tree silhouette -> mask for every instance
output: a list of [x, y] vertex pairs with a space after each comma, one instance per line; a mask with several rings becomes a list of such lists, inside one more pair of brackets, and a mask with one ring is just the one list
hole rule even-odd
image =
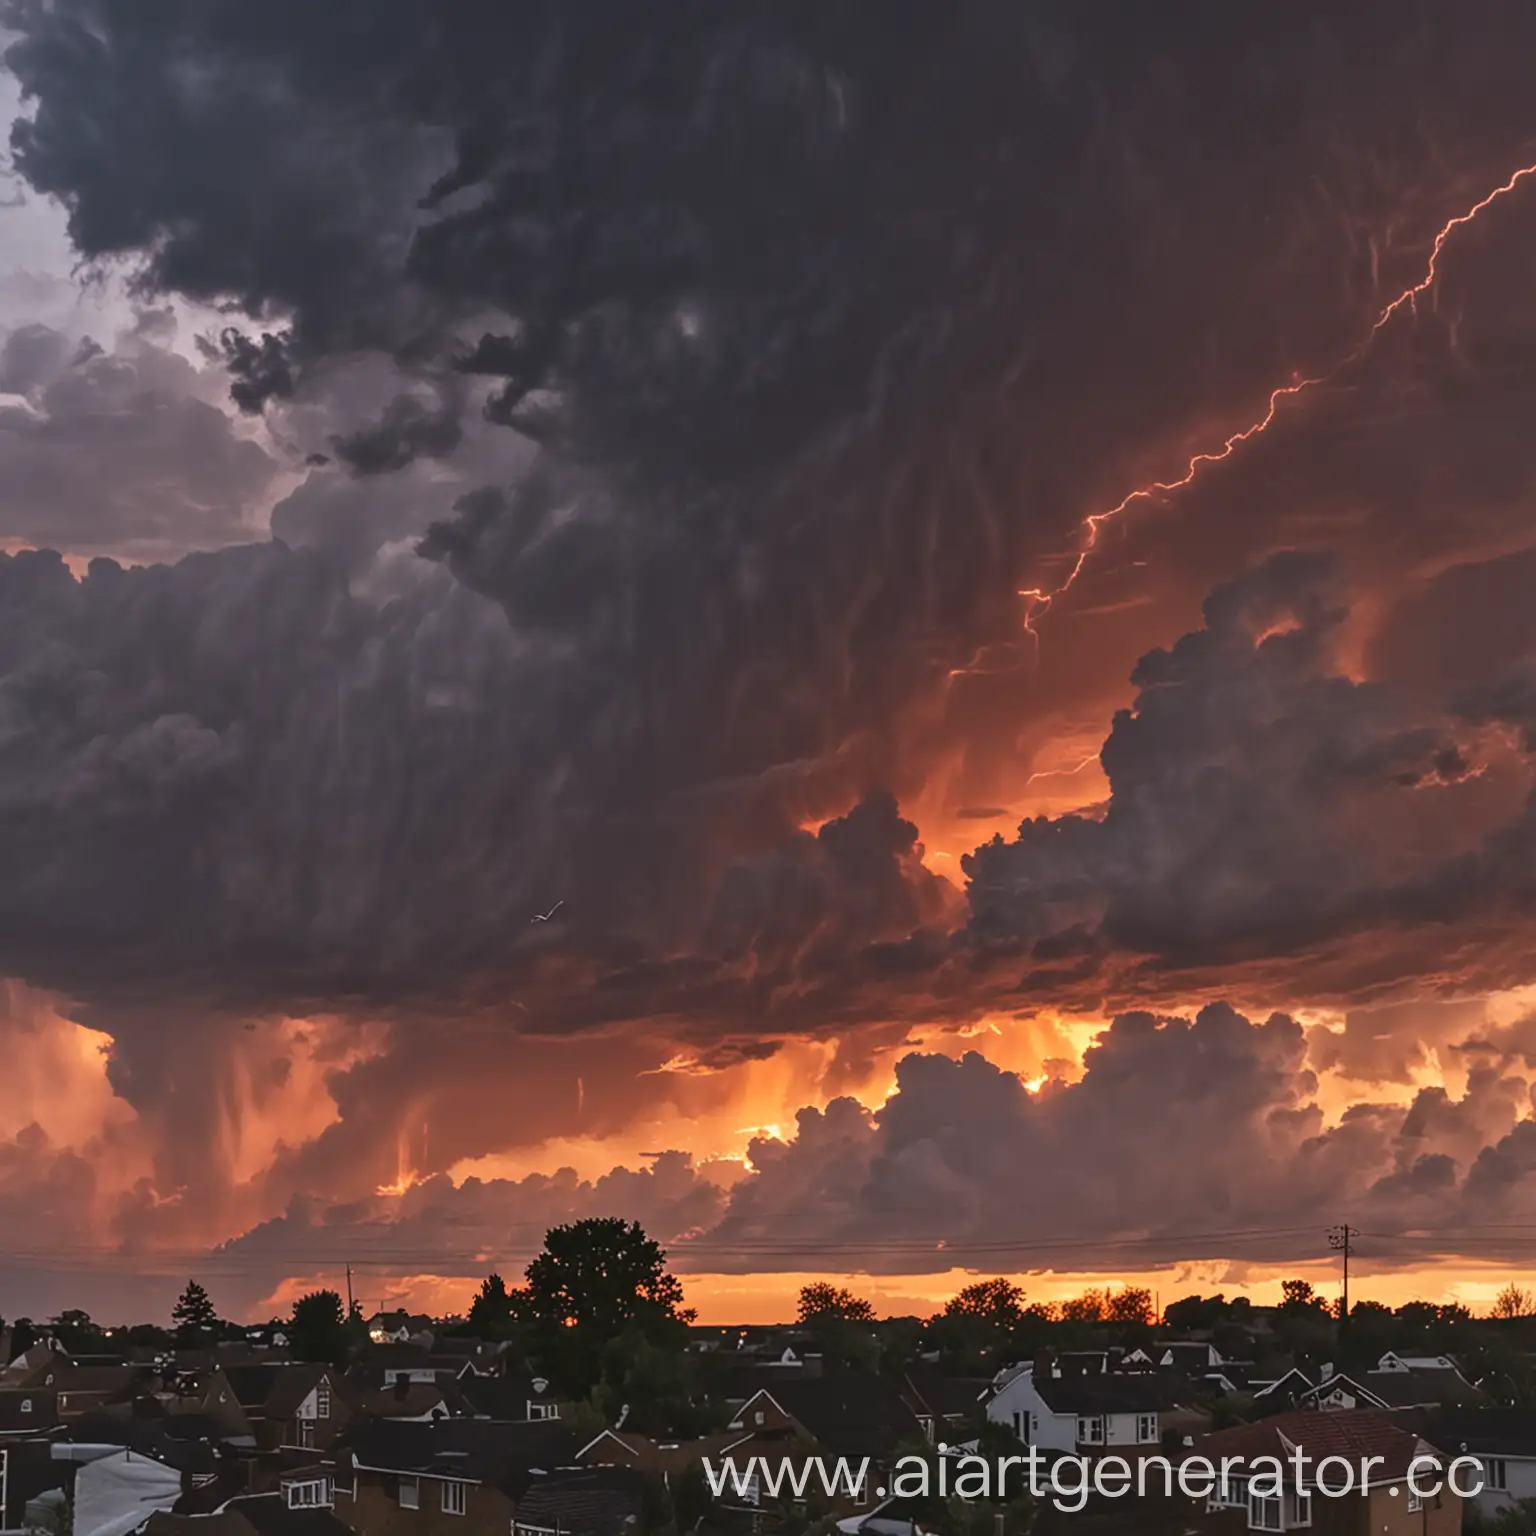
[[1499, 1293], [1493, 1302], [1490, 1316], [1506, 1320], [1531, 1316], [1536, 1310], [1536, 1295], [1511, 1281]]
[[634, 1323], [646, 1328], [689, 1321], [694, 1314], [682, 1308], [682, 1284], [665, 1269], [665, 1251], [635, 1223], [627, 1223], [621, 1218], [592, 1218], [552, 1229], [546, 1234], [544, 1251], [529, 1264], [526, 1273], [527, 1306], [534, 1322], [547, 1328], [582, 1328], [606, 1343]]
[[307, 1362], [341, 1364], [345, 1361], [348, 1346], [347, 1317], [341, 1296], [334, 1290], [323, 1289], [306, 1294], [295, 1303], [289, 1327], [290, 1343], [300, 1359]]
[[526, 1267], [526, 1287], [511, 1303], [529, 1319], [534, 1354], [565, 1395], [585, 1396], [602, 1376], [604, 1352], [618, 1340], [680, 1343], [684, 1326], [696, 1314], [682, 1306], [682, 1284], [665, 1269], [665, 1251], [636, 1224], [618, 1218], [591, 1218], [547, 1231], [544, 1250]]
[[846, 1321], [865, 1322], [874, 1320], [873, 1304], [848, 1290], [823, 1280], [805, 1285], [798, 1294], [797, 1319], [803, 1323], [834, 1319]]
[[1325, 1303], [1317, 1296], [1311, 1283], [1303, 1279], [1292, 1279], [1282, 1282], [1282, 1298], [1281, 1311], [1289, 1315], [1325, 1312]]
[[945, 1305], [942, 1316], [952, 1319], [973, 1320], [1004, 1331], [1012, 1330], [1020, 1324], [1024, 1315], [1023, 1292], [1017, 1285], [1003, 1278], [976, 1281], [965, 1287]]
[[172, 1310], [171, 1315], [178, 1341], [184, 1344], [194, 1343], [202, 1336], [216, 1328], [218, 1321], [217, 1313], [205, 1289], [194, 1279], [189, 1279], [186, 1287]]
[[483, 1282], [469, 1309], [466, 1321], [468, 1331], [477, 1337], [489, 1340], [502, 1340], [510, 1335], [527, 1301], [526, 1293], [520, 1290], [510, 1291], [500, 1273], [492, 1273]]

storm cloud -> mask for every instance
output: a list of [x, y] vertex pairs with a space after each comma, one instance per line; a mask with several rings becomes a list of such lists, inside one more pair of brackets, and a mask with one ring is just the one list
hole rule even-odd
[[[136, 1116], [167, 1242], [236, 1211], [253, 1247], [336, 1220], [433, 1224], [463, 1200], [479, 1233], [618, 1203], [742, 1255], [820, 1201], [837, 1245], [977, 1239], [972, 1200], [1023, 1198], [981, 1143], [1065, 1169], [1083, 1247], [1130, 1220], [1093, 1148], [1142, 1126], [1234, 1222], [1358, 1166], [1381, 1209], [1481, 1199], [1522, 1155], [1493, 1088], [1326, 1119], [1304, 1073], [1346, 1059], [1357, 1083], [1413, 1083], [1415, 1050], [1303, 1039], [1301, 1002], [1359, 1008], [1420, 987], [1473, 994], [1530, 980], [1517, 937], [1532, 895], [1530, 628], [1521, 626], [1531, 386], [1518, 241], [1462, 237], [1433, 288], [1376, 336], [1382, 304], [1424, 276], [1437, 232], [1520, 166], [1532, 137], [1526, 6], [1313, 5], [1260, 16], [1217, 5], [901, 4], [652, 5], [509, 3], [8, 0], [8, 64], [26, 95], [12, 157], [31, 194], [57, 200], [87, 271], [201, 318], [196, 363], [148, 327], [98, 351], [41, 324], [11, 329], [0, 353], [3, 540], [0, 612], [0, 972], [52, 990], [66, 1015], [110, 1037], [110, 1085]], [[693, 1111], [739, 1069], [787, 1059], [796, 1041], [836, 1052], [794, 1139], [763, 1138], [730, 1196], [675, 1158], [638, 1182], [451, 1181], [454, 1166], [571, 1137], [619, 1138], [659, 1109]], [[1122, 1014], [1074, 1081], [1033, 1096], [997, 1063], [906, 1053], [907, 1033], [1053, 1009], [1077, 1019]], [[1084, 518], [1260, 417], [1277, 382], [1328, 378], [1202, 486], [1099, 524], [1081, 583]], [[838, 1074], [905, 1053], [896, 1095], [877, 1113], [838, 1096]], [[1254, 1163], [1240, 1188], [1192, 1127], [1156, 1115], [1197, 1104]], [[77, 1178], [75, 1146], [17, 1126], [17, 1157]], [[1176, 1016], [1215, 996], [1274, 1019]], [[287, 1141], [262, 1121], [273, 1104], [296, 1116]], [[407, 1212], [377, 1193], [411, 1173]], [[1040, 1205], [1019, 1241], [1064, 1218]], [[1103, 803], [1073, 790], [1101, 765]]]

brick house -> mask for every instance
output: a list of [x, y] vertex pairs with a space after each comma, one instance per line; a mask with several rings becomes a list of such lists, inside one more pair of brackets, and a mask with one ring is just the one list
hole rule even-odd
[[365, 1419], [355, 1422], [337, 1441], [327, 1466], [337, 1515], [364, 1536], [509, 1536], [519, 1500], [536, 1476], [572, 1464], [576, 1439], [556, 1421], [512, 1423], [470, 1418], [425, 1421]]
[[[1426, 1490], [1443, 1479], [1449, 1458], [1384, 1413], [1302, 1410], [1200, 1437], [1188, 1455], [1225, 1472], [1197, 1512], [1192, 1528], [1206, 1536], [1236, 1536], [1243, 1532], [1282, 1532], [1305, 1529], [1319, 1536], [1454, 1536], [1462, 1530], [1463, 1501], [1447, 1490], [1431, 1495]], [[1354, 1490], [1345, 1494], [1346, 1464], [1355, 1478]], [[1279, 1488], [1273, 1486], [1274, 1461], [1283, 1469]], [[1409, 1477], [1417, 1463], [1420, 1495]], [[1334, 1494], [1320, 1492], [1319, 1475]], [[1296, 1474], [1297, 1453], [1305, 1458]]]

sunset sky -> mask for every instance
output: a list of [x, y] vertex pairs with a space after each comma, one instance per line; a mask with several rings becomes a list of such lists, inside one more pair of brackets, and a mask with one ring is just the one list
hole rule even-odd
[[1016, 1275], [1033, 1301], [1116, 1283], [1272, 1299], [1287, 1276], [1337, 1284], [1330, 1225], [1359, 1228], [1353, 1294], [1486, 1302], [1536, 1269], [1536, 160], [1536, 11], [1513, 0], [1328, 0], [1260, 11], [1199, 0], [883, 0], [591, 0], [8, 0], [0, 104], [13, 123], [0, 198], [0, 1313], [162, 1319], [189, 1274], [233, 1317], [265, 1317], [350, 1266], [363, 1304], [453, 1310], [489, 1269], [518, 1273], [553, 1223], [620, 1213], [662, 1240], [705, 1322], [779, 1318], [808, 1276], [843, 1276], [884, 1313], [927, 1312], [977, 1273]]

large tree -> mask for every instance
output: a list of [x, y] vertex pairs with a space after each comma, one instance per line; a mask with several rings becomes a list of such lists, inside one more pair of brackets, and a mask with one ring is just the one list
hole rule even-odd
[[345, 1362], [348, 1346], [347, 1316], [341, 1296], [334, 1290], [322, 1289], [304, 1295], [295, 1303], [288, 1327], [293, 1350], [300, 1359], [309, 1362], [340, 1364]]
[[665, 1251], [638, 1226], [618, 1218], [591, 1218], [549, 1230], [543, 1251], [526, 1268], [526, 1284], [514, 1305], [526, 1314], [535, 1355], [564, 1393], [584, 1397], [604, 1374], [604, 1356], [618, 1340], [679, 1343], [678, 1335], [695, 1314], [683, 1306], [682, 1284], [665, 1269]]
[[858, 1322], [872, 1321], [874, 1317], [873, 1304], [849, 1290], [825, 1281], [817, 1281], [804, 1286], [799, 1293], [796, 1318], [803, 1323], [836, 1320]]
[[1003, 1278], [976, 1281], [965, 1287], [944, 1306], [943, 1316], [950, 1319], [973, 1321], [1004, 1331], [1010, 1331], [1019, 1325], [1024, 1315], [1023, 1292], [1017, 1285]]
[[189, 1279], [186, 1287], [172, 1310], [171, 1315], [178, 1342], [184, 1345], [194, 1344], [217, 1328], [219, 1320], [215, 1309], [205, 1289], [194, 1279]]
[[493, 1272], [484, 1280], [469, 1309], [464, 1329], [477, 1338], [498, 1341], [511, 1337], [517, 1324], [527, 1310], [527, 1293], [522, 1290], [509, 1290], [502, 1275]]
[[654, 1328], [692, 1320], [693, 1312], [684, 1309], [682, 1284], [665, 1269], [665, 1251], [636, 1224], [615, 1217], [587, 1219], [552, 1229], [546, 1234], [544, 1251], [526, 1267], [526, 1303], [531, 1320], [542, 1328], [582, 1329], [601, 1342], [607, 1342], [635, 1324], [650, 1333]]

